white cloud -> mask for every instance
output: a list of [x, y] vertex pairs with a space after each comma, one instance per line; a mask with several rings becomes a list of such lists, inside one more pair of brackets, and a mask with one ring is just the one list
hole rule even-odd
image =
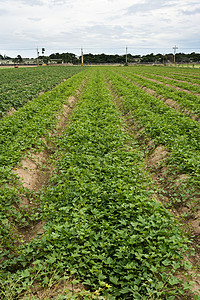
[[81, 46], [92, 53], [123, 53], [126, 45], [135, 52], [139, 53], [160, 52], [169, 52], [176, 43], [179, 47], [180, 51], [185, 52], [191, 52], [187, 49], [194, 47], [193, 51], [197, 52], [200, 47], [198, 39], [197, 41], [200, 22], [200, 7], [199, 0], [173, 0], [169, 1], [165, 0], [81, 0], [21, 0], [17, 1], [11, 0], [0, 0], [0, 28], [1, 46], [0, 53], [12, 56], [19, 54], [23, 56], [35, 56], [37, 46], [46, 48], [46, 55], [56, 51], [60, 52], [65, 51], [73, 52], [79, 54]]

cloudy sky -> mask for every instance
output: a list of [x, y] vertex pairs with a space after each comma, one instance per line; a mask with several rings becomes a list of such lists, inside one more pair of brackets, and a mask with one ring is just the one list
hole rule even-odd
[[36, 47], [41, 53], [41, 47], [46, 49], [45, 55], [57, 52], [71, 52], [79, 55], [81, 47], [85, 53], [124, 54], [127, 45], [128, 53], [135, 54], [160, 53], [168, 53], [173, 52], [173, 48], [176, 44], [178, 48], [177, 52], [183, 52], [187, 53], [196, 52], [200, 52], [200, 0], [0, 0], [0, 54], [14, 57], [19, 54], [23, 57], [36, 57]]

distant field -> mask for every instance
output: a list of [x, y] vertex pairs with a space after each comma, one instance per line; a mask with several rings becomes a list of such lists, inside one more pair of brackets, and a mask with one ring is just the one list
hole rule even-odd
[[189, 68], [187, 67], [192, 68], [200, 68], [200, 64], [179, 64], [176, 66], [180, 67], [184, 67]]
[[21, 68], [21, 67], [16, 69], [12, 67], [12, 68], [9, 67], [4, 69], [4, 67], [0, 68], [0, 83], [1, 81], [0, 90], [0, 117], [6, 114], [9, 110], [13, 109], [17, 110], [18, 108], [23, 106], [26, 102], [36, 97], [41, 93], [45, 92], [51, 89], [64, 80], [81, 71], [81, 67], [75, 67], [45, 66], [47, 67]]
[[200, 74], [197, 68], [147, 66], [71, 67], [56, 66], [38, 68], [0, 69], [0, 105], [1, 109], [0, 154], [0, 286], [2, 299], [178, 299], [199, 299], [200, 283], [199, 277], [200, 217], [199, 195], [200, 177]]

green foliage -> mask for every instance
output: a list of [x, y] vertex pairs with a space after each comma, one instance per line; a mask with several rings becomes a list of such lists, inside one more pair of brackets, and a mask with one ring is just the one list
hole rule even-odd
[[15, 114], [1, 120], [0, 144], [2, 145], [0, 151], [0, 166], [2, 167], [14, 165], [19, 162], [23, 152], [27, 149], [32, 147], [39, 148], [43, 144], [40, 137], [44, 136], [48, 136], [48, 131], [54, 129], [56, 122], [56, 116], [64, 103], [65, 103], [68, 97], [74, 93], [76, 88], [78, 88], [85, 75], [84, 73], [79, 73], [55, 88], [51, 91], [40, 96], [23, 107]]
[[40, 93], [46, 92], [50, 90], [58, 84], [79, 72], [84, 69], [80, 67], [72, 67], [52, 66], [44, 67], [25, 68], [13, 69], [0, 69], [0, 80], [1, 84], [0, 89], [0, 117], [4, 116], [11, 108], [15, 108], [17, 110], [21, 107], [28, 101], [38, 97]]
[[[185, 78], [177, 74], [177, 69], [165, 68], [160, 68], [138, 67], [134, 67], [134, 69], [130, 67], [130, 68], [125, 70], [120, 70], [120, 73], [124, 75], [135, 83], [143, 87], [148, 88], [152, 90], [157, 93], [158, 97], [165, 99], [173, 99], [173, 101], [177, 102], [184, 114], [187, 108], [189, 116], [193, 112], [198, 116], [200, 116], [200, 97], [199, 99], [200, 89], [198, 84], [200, 79], [193, 78], [195, 72], [193, 72], [193, 76], [189, 75]], [[182, 69], [182, 73], [185, 74], [184, 69]]]
[[[17, 113], [1, 120], [1, 124], [0, 141], [1, 145], [0, 154], [0, 238], [0, 260], [3, 269], [7, 267], [7, 259], [12, 258], [21, 251], [19, 245], [23, 242], [23, 231], [30, 230], [31, 226], [41, 217], [40, 211], [38, 203], [40, 200], [40, 195], [36, 193], [35, 194], [19, 185], [18, 181], [12, 170], [20, 161], [26, 151], [33, 147], [39, 151], [43, 146], [42, 136], [48, 136], [48, 131], [53, 129], [56, 124], [56, 116], [64, 103], [66, 103], [68, 97], [73, 94], [80, 85], [86, 74], [82, 72], [69, 79], [51, 91], [26, 104], [25, 106], [19, 109]], [[28, 202], [34, 202], [34, 206], [30, 207], [22, 205], [22, 198], [26, 198]]]
[[[70, 278], [73, 285], [80, 281], [87, 289], [80, 292], [78, 296], [89, 299], [173, 299], [177, 296], [184, 296], [188, 288], [185, 284], [181, 289], [181, 280], [177, 279], [176, 273], [185, 267], [184, 259], [189, 251], [188, 240], [169, 212], [159, 203], [152, 199], [153, 188], [144, 165], [143, 154], [136, 142], [123, 130], [125, 126], [121, 114], [113, 102], [113, 98], [108, 88], [102, 69], [97, 68], [76, 75], [51, 92], [47, 93], [20, 109], [18, 113], [2, 122], [10, 138], [2, 140], [7, 147], [2, 154], [2, 169], [4, 189], [2, 206], [5, 212], [6, 202], [10, 206], [6, 214], [11, 210], [14, 200], [19, 201], [18, 193], [14, 188], [7, 194], [6, 184], [16, 180], [11, 171], [11, 167], [20, 160], [24, 151], [31, 145], [40, 148], [39, 136], [47, 134], [49, 129], [52, 129], [55, 123], [54, 118], [67, 98], [86, 76], [90, 77], [76, 106], [68, 127], [56, 141], [56, 150], [52, 158], [55, 165], [54, 172], [49, 186], [40, 198], [41, 206], [37, 216], [46, 221], [45, 234], [20, 247], [16, 247], [14, 254], [8, 247], [7, 256], [3, 258], [0, 285], [5, 296], [10, 291], [14, 299], [21, 297], [36, 282], [43, 288], [51, 288], [54, 282]], [[190, 123], [157, 102], [152, 97], [148, 97], [117, 74], [106, 71], [107, 75], [118, 93], [124, 97], [124, 111], [134, 113], [135, 118], [145, 127], [146, 133], [154, 138], [157, 144], [165, 144], [173, 150], [173, 133], [177, 143], [182, 140], [179, 135], [186, 137], [185, 141], [190, 142], [193, 150], [197, 152], [198, 130], [196, 123]], [[58, 299], [76, 299], [76, 295], [66, 290]], [[166, 120], [178, 120], [174, 130]], [[24, 217], [13, 210], [13, 214], [21, 221]], [[1, 215], [7, 234], [9, 229], [3, 218], [4, 211]], [[193, 138], [191, 143], [187, 137], [190, 133]], [[193, 169], [197, 170], [196, 160]], [[186, 123], [181, 127], [181, 120]], [[166, 122], [166, 129], [161, 122]], [[163, 129], [159, 131], [161, 124]]]
[[199, 153], [200, 145], [200, 127], [199, 123], [178, 112], [153, 96], [148, 94], [144, 91], [125, 78], [115, 73], [107, 72], [108, 77], [111, 81], [114, 88], [119, 95], [123, 97], [123, 109], [125, 113], [129, 113], [132, 119], [136, 120], [140, 127], [144, 127], [143, 134], [148, 136], [153, 139], [156, 145], [162, 144], [171, 151], [171, 157], [169, 163], [175, 165], [181, 173], [192, 174], [198, 181], [200, 166], [200, 151]]
[[33, 240], [16, 259], [7, 261], [7, 272], [18, 266], [19, 271], [9, 275], [13, 277], [25, 277], [29, 283], [33, 275], [38, 273], [37, 278], [45, 287], [53, 270], [57, 270], [58, 274], [69, 273], [90, 288], [91, 292], [97, 291], [102, 286], [106, 286], [110, 289], [102, 289], [99, 294], [110, 299], [145, 299], [171, 296], [179, 294], [178, 280], [173, 277], [173, 273], [182, 266], [183, 255], [187, 251], [186, 240], [168, 212], [158, 203], [149, 199], [151, 192], [146, 188], [149, 184], [145, 174], [142, 154], [134, 142], [121, 129], [122, 123], [120, 115], [112, 100], [101, 72], [96, 70], [86, 85], [83, 95], [76, 108], [69, 127], [64, 134], [57, 142], [59, 149], [55, 155], [57, 169], [44, 198], [43, 207], [44, 216], [48, 221], [46, 234], [40, 239]]

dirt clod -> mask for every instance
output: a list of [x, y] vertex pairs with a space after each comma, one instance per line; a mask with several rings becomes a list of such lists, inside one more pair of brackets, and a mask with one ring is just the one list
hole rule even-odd
[[156, 165], [160, 163], [158, 162], [161, 162], [168, 154], [167, 150], [162, 146], [158, 146], [150, 156], [148, 160], [150, 165]]
[[39, 182], [41, 182], [41, 164], [43, 164], [44, 163], [46, 159], [46, 155], [45, 152], [41, 152], [36, 154], [35, 154], [33, 158], [26, 158], [21, 161], [20, 166], [13, 169], [13, 171], [21, 180], [23, 186], [31, 190], [37, 190], [38, 188]]

